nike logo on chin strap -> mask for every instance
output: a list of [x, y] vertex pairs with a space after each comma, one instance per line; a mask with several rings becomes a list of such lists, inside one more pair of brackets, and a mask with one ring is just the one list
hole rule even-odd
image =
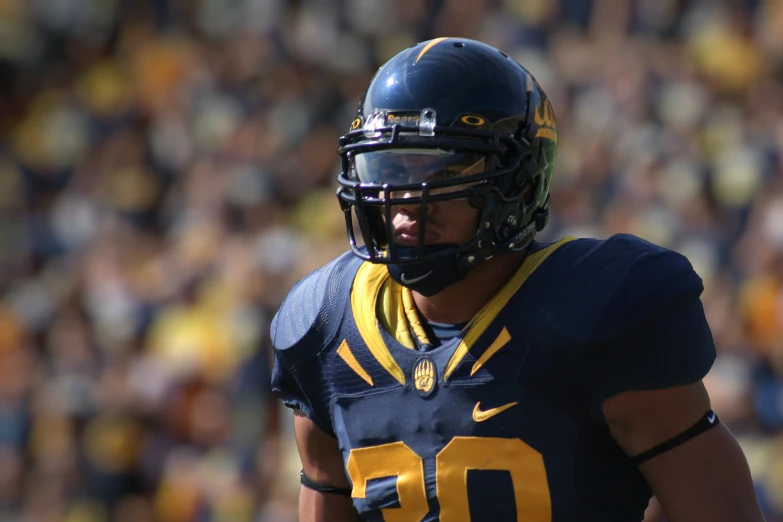
[[404, 273], [400, 276], [400, 278], [403, 284], [414, 284], [426, 278], [434, 272], [432, 270], [421, 276], [409, 279], [408, 279]]
[[472, 415], [474, 422], [482, 422], [512, 407], [518, 404], [518, 402], [514, 402], [501, 406], [483, 411], [480, 408], [480, 400], [474, 408]]

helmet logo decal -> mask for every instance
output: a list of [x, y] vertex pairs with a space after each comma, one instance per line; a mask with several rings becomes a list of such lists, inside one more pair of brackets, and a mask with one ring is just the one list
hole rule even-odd
[[354, 119], [351, 125], [351, 129], [354, 130], [358, 129], [361, 125], [361, 118], [358, 118], [358, 117]]
[[416, 113], [409, 112], [404, 114], [396, 113], [389, 113], [387, 116], [387, 125], [400, 124], [404, 126], [408, 126], [417, 127], [419, 123], [420, 115], [417, 111]]
[[450, 39], [452, 37], [440, 37], [432, 40], [423, 48], [415, 60], [414, 65], [432, 48], [443, 41]]
[[404, 272], [403, 274], [402, 274], [400, 278], [403, 283], [406, 284], [411, 285], [416, 283], [426, 278], [434, 272], [432, 270], [420, 276], [411, 278], [407, 278]]
[[475, 126], [481, 126], [486, 123], [485, 119], [479, 116], [473, 115], [465, 115], [460, 118], [460, 121], [468, 125]]
[[[535, 109], [534, 120], [539, 127], [536, 138], [542, 137], [557, 142], [557, 135], [556, 126], [553, 109], [549, 100], [544, 100], [540, 107]], [[544, 113], [540, 113], [542, 109]]]
[[414, 385], [416, 389], [422, 397], [429, 396], [433, 391], [435, 387], [436, 377], [436, 373], [435, 366], [432, 360], [426, 357], [422, 357], [417, 363], [414, 369], [413, 376]]

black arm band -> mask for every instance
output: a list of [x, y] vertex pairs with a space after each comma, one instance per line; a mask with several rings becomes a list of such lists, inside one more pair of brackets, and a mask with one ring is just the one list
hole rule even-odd
[[334, 494], [351, 497], [352, 488], [347, 488], [335, 487], [315, 481], [308, 477], [302, 469], [300, 475], [300, 480], [302, 485], [310, 489], [323, 493]]
[[636, 466], [678, 446], [704, 432], [718, 425], [720, 422], [716, 414], [710, 409], [698, 422], [685, 431], [666, 441], [638, 455], [632, 457], [632, 461]]

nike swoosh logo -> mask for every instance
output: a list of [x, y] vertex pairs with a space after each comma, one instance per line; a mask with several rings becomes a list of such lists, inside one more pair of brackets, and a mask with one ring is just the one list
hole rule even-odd
[[475, 422], [482, 422], [512, 407], [518, 404], [518, 402], [514, 402], [501, 406], [487, 410], [483, 411], [480, 408], [480, 402], [478, 402], [474, 408], [472, 415]]
[[407, 279], [404, 273], [401, 275], [401, 279], [402, 283], [407, 284], [413, 284], [426, 278], [434, 272], [432, 271], [429, 272], [421, 276], [410, 279]]
[[712, 424], [715, 422], [716, 416], [714, 412], [707, 417], [708, 422], [711, 424]]

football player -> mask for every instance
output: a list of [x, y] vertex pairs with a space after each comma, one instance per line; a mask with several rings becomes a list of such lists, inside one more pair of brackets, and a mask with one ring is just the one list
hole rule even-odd
[[367, 88], [349, 132], [339, 141], [343, 167], [337, 195], [345, 216], [351, 251], [297, 282], [271, 324], [275, 355], [273, 389], [295, 412], [295, 435], [303, 465], [299, 511], [302, 522], [328, 521], [557, 522], [640, 521], [653, 493], [671, 521], [754, 522], [762, 520], [745, 457], [727, 428], [719, 422], [701, 381], [714, 361], [715, 349], [700, 300], [702, 283], [685, 257], [626, 234], [604, 240], [567, 238], [545, 245], [533, 238], [546, 224], [558, 136], [553, 108], [532, 74], [504, 53], [483, 43], [460, 38], [438, 38], [404, 50], [380, 68]]

